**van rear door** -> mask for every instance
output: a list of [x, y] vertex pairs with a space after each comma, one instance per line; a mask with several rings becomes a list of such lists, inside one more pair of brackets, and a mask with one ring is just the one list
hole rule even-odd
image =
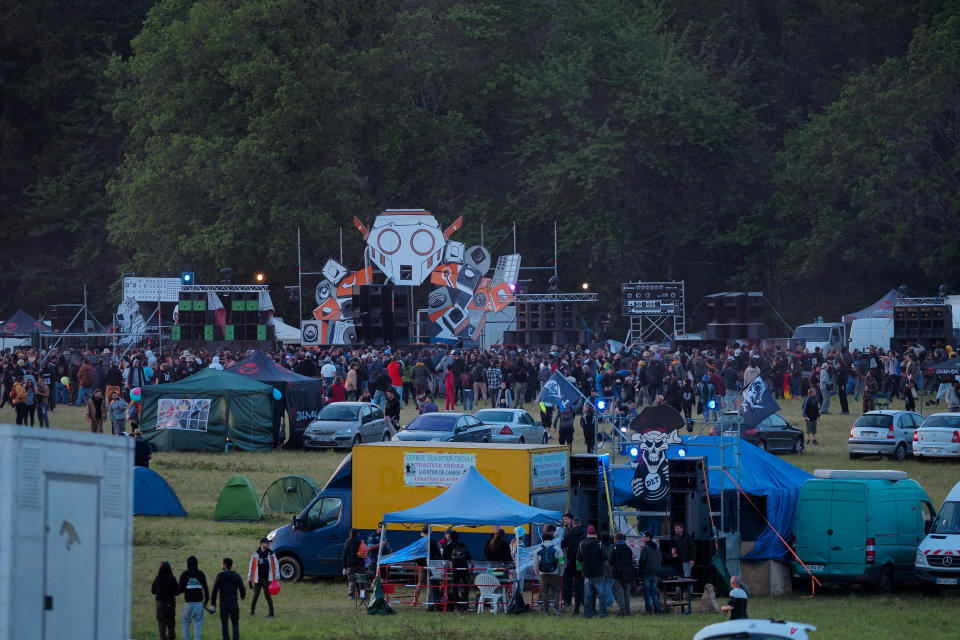
[[862, 483], [833, 481], [833, 490], [830, 505], [830, 517], [825, 524], [828, 540], [829, 574], [838, 575], [858, 576], [864, 573], [867, 534], [866, 523], [867, 518], [865, 489]]
[[829, 564], [829, 537], [826, 530], [830, 529], [832, 484], [809, 479], [802, 487], [794, 524], [797, 554], [813, 574], [818, 575], [826, 571]]

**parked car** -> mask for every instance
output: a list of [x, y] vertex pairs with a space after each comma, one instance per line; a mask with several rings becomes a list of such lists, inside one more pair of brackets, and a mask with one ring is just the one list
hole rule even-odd
[[957, 483], [949, 493], [916, 553], [915, 566], [917, 577], [927, 590], [960, 587], [960, 483]]
[[863, 414], [857, 419], [851, 429], [848, 441], [848, 452], [851, 459], [872, 455], [882, 455], [901, 462], [909, 455], [913, 455], [913, 436], [917, 428], [923, 421], [923, 417], [915, 412], [899, 410], [874, 410]]
[[527, 444], [548, 443], [549, 435], [540, 422], [535, 420], [526, 410], [497, 408], [499, 409], [484, 409], [476, 412], [475, 417], [485, 424], [491, 426], [491, 441], [500, 443]]
[[860, 584], [887, 593], [897, 584], [916, 580], [914, 564], [919, 543], [928, 530], [934, 514], [933, 505], [923, 488], [903, 471], [839, 470], [816, 469], [814, 478], [806, 480], [801, 488], [794, 519], [795, 552], [804, 565], [793, 559], [792, 572], [795, 579], [805, 577], [808, 570], [824, 584]]
[[695, 634], [694, 640], [774, 640], [778, 639], [791, 640], [809, 640], [808, 632], [816, 631], [815, 626], [802, 623], [765, 619], [740, 619], [711, 624]]
[[960, 413], [936, 413], [927, 417], [913, 435], [913, 455], [919, 461], [932, 457], [960, 457]]
[[491, 428], [483, 423], [471, 414], [452, 412], [435, 412], [419, 415], [392, 438], [396, 441], [426, 441], [431, 440], [457, 442], [491, 442]]
[[317, 414], [317, 418], [307, 425], [303, 437], [303, 447], [308, 448], [349, 448], [360, 443], [384, 441], [389, 441], [396, 431], [390, 420], [386, 418], [379, 406], [373, 403], [355, 402], [337, 402], [328, 404]]
[[[779, 414], [772, 414], [762, 421], [755, 427], [749, 427], [740, 421], [740, 432], [741, 438], [769, 452], [802, 453], [804, 449], [804, 435], [802, 430], [796, 426], [791, 424]], [[737, 411], [725, 412], [721, 419], [721, 423], [723, 435], [736, 435], [738, 420]], [[715, 428], [711, 427], [710, 435], [717, 435]]]

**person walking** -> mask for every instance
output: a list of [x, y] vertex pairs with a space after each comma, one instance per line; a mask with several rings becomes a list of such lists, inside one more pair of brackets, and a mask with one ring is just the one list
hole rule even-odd
[[638, 566], [642, 581], [644, 594], [645, 611], [647, 615], [661, 614], [658, 587], [658, 581], [661, 564], [660, 551], [650, 532], [643, 533], [644, 545], [641, 550]]
[[816, 437], [817, 431], [817, 423], [821, 414], [814, 388], [810, 386], [807, 397], [804, 399], [801, 410], [803, 418], [806, 423], [806, 444], [819, 444]]
[[258, 548], [252, 553], [248, 571], [247, 581], [248, 585], [253, 591], [253, 596], [251, 604], [250, 615], [254, 617], [256, 605], [261, 591], [268, 605], [268, 617], [274, 617], [274, 605], [269, 589], [269, 584], [278, 578], [278, 564], [275, 554], [269, 547], [269, 540], [265, 537], [260, 540]]
[[230, 623], [232, 623], [232, 640], [239, 640], [239, 610], [238, 595], [241, 600], [245, 598], [246, 592], [242, 579], [239, 574], [232, 570], [233, 560], [226, 556], [222, 561], [222, 570], [216, 577], [212, 591], [210, 600], [212, 607], [216, 610], [218, 594], [220, 597], [220, 613], [222, 640], [231, 640], [228, 633]]
[[631, 590], [632, 586], [636, 580], [636, 570], [634, 564], [632, 551], [626, 543], [626, 535], [619, 531], [615, 536], [615, 542], [611, 553], [610, 562], [614, 584], [614, 594], [617, 599], [619, 609], [618, 616], [630, 616]]
[[108, 408], [108, 413], [112, 428], [113, 435], [122, 435], [126, 428], [126, 424], [128, 405], [122, 398], [120, 391], [114, 390], [111, 394], [110, 402]]
[[91, 433], [103, 433], [103, 423], [107, 413], [107, 408], [104, 401], [102, 390], [96, 388], [86, 405], [86, 419], [90, 427]]
[[574, 423], [576, 413], [572, 403], [568, 403], [568, 405], [560, 411], [556, 413], [555, 421], [558, 428], [558, 443], [561, 445], [573, 445]]
[[156, 618], [158, 626], [160, 640], [175, 640], [175, 603], [179, 590], [178, 584], [173, 575], [172, 568], [169, 562], [162, 562], [151, 588], [151, 593], [155, 596], [156, 608]]
[[721, 607], [721, 611], [730, 613], [731, 620], [748, 618], [747, 611], [748, 595], [742, 587], [742, 583], [740, 577], [735, 575], [731, 577], [730, 582], [731, 590], [728, 604]]
[[190, 640], [190, 628], [192, 623], [194, 633], [193, 640], [201, 640], [204, 614], [204, 608], [209, 600], [209, 588], [204, 572], [199, 570], [197, 557], [191, 555], [186, 560], [187, 568], [179, 577], [178, 591], [184, 596], [184, 605], [182, 619], [183, 640]]
[[606, 588], [607, 584], [604, 567], [608, 562], [608, 558], [597, 536], [596, 528], [591, 524], [587, 529], [587, 537], [580, 544], [576, 557], [577, 561], [581, 563], [584, 580], [584, 617], [588, 619], [593, 617], [595, 613], [595, 603], [599, 598], [599, 618], [608, 617], [607, 607], [609, 595]]

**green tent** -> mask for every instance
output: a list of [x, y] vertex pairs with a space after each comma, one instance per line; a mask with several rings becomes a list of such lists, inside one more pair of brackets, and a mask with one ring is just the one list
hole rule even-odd
[[257, 499], [257, 494], [251, 482], [245, 476], [237, 475], [230, 479], [221, 491], [215, 510], [214, 519], [218, 521], [256, 521], [261, 519], [263, 514]]
[[141, 430], [154, 449], [161, 451], [224, 451], [228, 437], [236, 449], [251, 451], [268, 450], [273, 447], [275, 430], [273, 387], [240, 375], [207, 368], [176, 383], [149, 385], [142, 387], [142, 407]]
[[271, 484], [263, 495], [260, 504], [262, 512], [274, 512], [296, 514], [301, 513], [309, 503], [321, 490], [318, 484], [308, 476], [293, 474], [282, 477]]

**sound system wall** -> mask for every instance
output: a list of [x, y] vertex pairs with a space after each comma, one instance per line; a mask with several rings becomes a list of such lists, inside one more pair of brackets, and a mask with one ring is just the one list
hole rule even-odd
[[400, 345], [409, 343], [409, 320], [410, 300], [406, 290], [398, 289], [391, 285], [362, 285], [353, 287], [351, 302], [357, 342], [370, 345]]

